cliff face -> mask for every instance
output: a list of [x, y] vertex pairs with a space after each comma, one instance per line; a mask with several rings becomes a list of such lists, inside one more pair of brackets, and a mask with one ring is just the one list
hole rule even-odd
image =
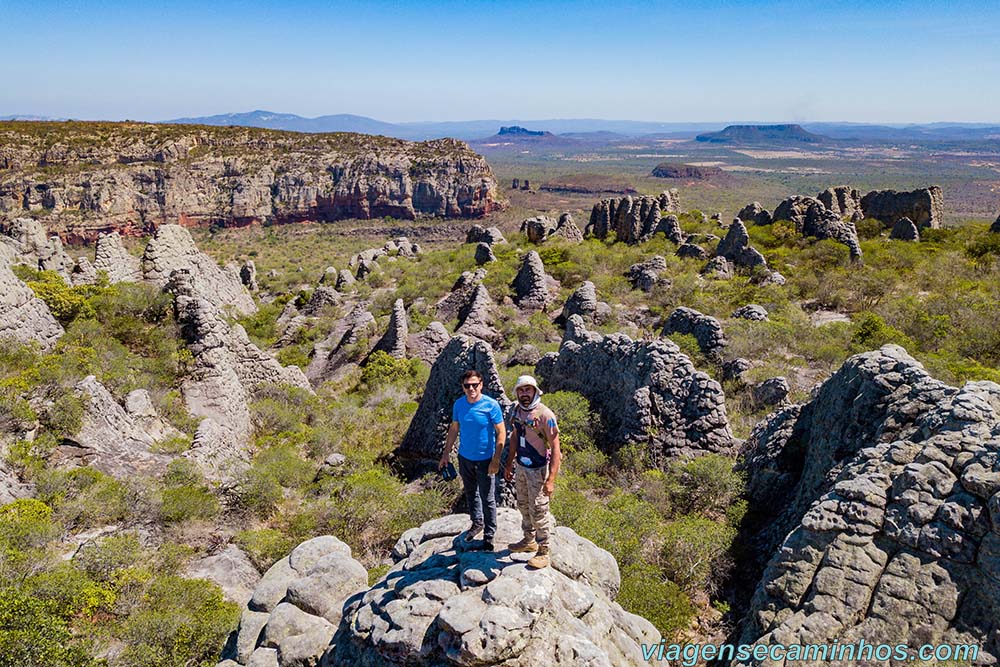
[[487, 162], [461, 142], [449, 139], [413, 143], [384, 137], [344, 133], [309, 135], [249, 128], [217, 128], [129, 123], [42, 123], [0, 122], [0, 222], [27, 215], [41, 218], [48, 230], [72, 241], [95, 240], [99, 232], [144, 233], [164, 223], [242, 225], [258, 222], [330, 221], [346, 218], [394, 217], [412, 219], [420, 215], [477, 218], [506, 205], [498, 199], [496, 180]]

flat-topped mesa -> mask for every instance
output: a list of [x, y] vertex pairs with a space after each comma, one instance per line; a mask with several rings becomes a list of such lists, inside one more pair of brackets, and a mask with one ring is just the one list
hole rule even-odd
[[186, 225], [214, 224], [241, 226], [256, 222], [331, 221], [346, 218], [368, 219], [389, 216], [410, 220], [418, 216], [478, 217], [506, 207], [487, 161], [462, 142], [451, 139], [415, 142], [351, 133], [305, 134], [250, 128], [217, 128], [134, 123], [1, 123], [0, 128], [0, 164], [7, 166], [0, 175], [0, 216], [10, 219], [44, 212], [46, 229], [68, 241], [95, 241], [99, 233], [114, 230], [127, 235], [146, 234], [159, 225], [178, 221]]
[[656, 197], [646, 196], [633, 197], [628, 196], [617, 199], [605, 199], [595, 204], [592, 210], [589, 223], [585, 227], [584, 234], [602, 239], [614, 232], [617, 240], [631, 245], [648, 240], [658, 231], [668, 231], [660, 226], [661, 214], [679, 212], [679, 200], [676, 188], [662, 193]]
[[649, 463], [662, 468], [675, 458], [695, 456], [710, 452], [730, 454], [737, 443], [729, 427], [723, 391], [720, 385], [704, 373], [696, 370], [688, 357], [671, 341], [664, 339], [646, 342], [634, 341], [620, 332], [604, 336], [586, 329], [579, 314], [568, 318], [565, 336], [559, 352], [546, 354], [536, 365], [536, 373], [547, 391], [565, 390], [579, 392], [589, 400], [592, 408], [601, 415], [607, 431], [604, 441], [611, 450], [633, 443], [640, 443], [645, 448]]

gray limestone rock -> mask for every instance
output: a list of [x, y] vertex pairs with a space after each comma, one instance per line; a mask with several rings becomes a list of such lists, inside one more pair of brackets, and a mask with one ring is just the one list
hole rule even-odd
[[[456, 537], [468, 526], [468, 518], [453, 516], [432, 521], [403, 535], [408, 538], [393, 550], [397, 562], [388, 575], [353, 603], [338, 631], [325, 665], [431, 666], [449, 664], [518, 667], [545, 665], [645, 665], [640, 644], [657, 644], [659, 635], [650, 623], [621, 609], [614, 601], [619, 585], [618, 565], [610, 555], [565, 527], [556, 527], [552, 534], [552, 567], [530, 571], [521, 559], [504, 552], [480, 553], [465, 551]], [[520, 516], [514, 509], [498, 508], [498, 543], [520, 539]]]
[[448, 343], [451, 337], [444, 325], [436, 321], [431, 321], [424, 331], [407, 336], [407, 348], [408, 356], [419, 358], [428, 364], [433, 365], [440, 353]]
[[696, 310], [685, 307], [678, 307], [670, 315], [663, 329], [663, 334], [668, 335], [676, 333], [693, 335], [697, 341], [700, 349], [709, 360], [721, 363], [722, 353], [727, 343], [721, 325], [717, 319], [703, 314]]
[[761, 287], [764, 287], [772, 285], [780, 286], [786, 283], [785, 277], [780, 273], [776, 271], [768, 271], [758, 276], [752, 276], [750, 281]]
[[544, 310], [552, 300], [552, 290], [553, 284], [558, 285], [552, 278], [545, 273], [543, 264], [540, 256], [536, 251], [532, 250], [525, 255], [520, 268], [511, 285], [514, 291], [514, 304], [523, 309]]
[[754, 321], [768, 321], [768, 312], [764, 307], [756, 304], [748, 304], [739, 308], [732, 313], [732, 317]]
[[942, 189], [938, 186], [929, 187], [907, 192], [897, 192], [893, 190], [872, 191], [866, 194], [860, 202], [865, 217], [878, 219], [887, 227], [894, 225], [900, 218], [907, 217], [919, 228], [939, 228], [943, 221], [944, 209]]
[[891, 239], [905, 241], [919, 241], [920, 237], [919, 232], [917, 227], [909, 218], [903, 217], [893, 225], [889, 237]]
[[674, 457], [691, 456], [706, 452], [730, 453], [736, 442], [729, 427], [722, 388], [707, 375], [696, 370], [687, 356], [673, 343], [666, 339], [644, 342], [633, 341], [622, 333], [605, 336], [587, 330], [579, 316], [571, 316], [559, 353], [548, 353], [536, 364], [536, 374], [547, 391], [567, 390], [579, 392], [588, 398], [593, 409], [601, 415], [607, 427], [605, 442], [621, 445], [637, 442], [647, 446], [650, 464], [663, 467]]
[[997, 523], [990, 506], [1000, 486], [1000, 385], [980, 380], [956, 389], [934, 379], [900, 347], [890, 345], [852, 357], [804, 403], [780, 409], [754, 428], [743, 450], [751, 512], [761, 512], [750, 540], [764, 569], [743, 625], [740, 642], [855, 642], [861, 638], [870, 643], [971, 642], [980, 646], [981, 664], [992, 664], [1000, 654], [1000, 581], [997, 576]]
[[468, 231], [466, 237], [466, 243], [475, 243], [484, 242], [489, 245], [493, 245], [497, 243], [506, 243], [506, 240], [500, 230], [496, 227], [485, 228], [479, 225], [473, 225]]
[[661, 218], [654, 232], [663, 232], [670, 241], [679, 245], [684, 244], [687, 236], [681, 229], [678, 216], [671, 214]]
[[475, 253], [475, 260], [477, 265], [481, 265], [497, 261], [496, 257], [492, 251], [492, 247], [488, 244], [480, 241], [477, 245]]
[[495, 328], [492, 314], [493, 302], [485, 286], [479, 283], [474, 290], [469, 300], [458, 313], [458, 325], [455, 333], [481, 339], [492, 345], [499, 345], [503, 339], [502, 335]]
[[743, 222], [737, 217], [730, 226], [726, 235], [716, 248], [716, 255], [725, 258], [736, 267], [747, 269], [753, 269], [758, 266], [767, 268], [766, 262], [762, 254], [750, 245], [749, 235]]
[[718, 256], [708, 261], [702, 269], [700, 273], [708, 278], [717, 279], [722, 279], [727, 280], [733, 278], [734, 274], [732, 265], [726, 257]]
[[81, 285], [87, 285], [96, 283], [98, 278], [97, 271], [91, 263], [85, 256], [80, 256], [77, 260], [71, 271], [71, 282], [74, 286]]
[[408, 337], [408, 327], [405, 307], [402, 299], [397, 299], [394, 303], [386, 332], [374, 347], [373, 351], [382, 351], [396, 358], [403, 359], [406, 355], [406, 345]]
[[786, 378], [782, 377], [771, 378], [754, 385], [750, 389], [753, 403], [758, 406], [775, 406], [784, 403], [790, 391], [790, 388]]
[[453, 285], [451, 291], [435, 305], [435, 311], [439, 320], [448, 321], [457, 317], [459, 312], [469, 303], [477, 286], [481, 284], [487, 273], [486, 269], [480, 268], [473, 272], [463, 272]]
[[753, 201], [738, 212], [737, 217], [745, 223], [752, 223], [758, 225], [767, 225], [773, 222], [770, 212], [763, 208], [759, 202]]
[[305, 370], [305, 376], [312, 382], [318, 384], [340, 376], [341, 372], [352, 364], [360, 362], [370, 354], [377, 328], [376, 320], [368, 310], [369, 302], [360, 302], [343, 318], [339, 320], [326, 338], [315, 345], [309, 366]]
[[744, 358], [737, 358], [727, 361], [722, 364], [722, 376], [724, 381], [734, 381], [740, 383], [746, 383], [742, 375], [752, 368], [751, 362]]
[[538, 362], [542, 355], [540, 351], [533, 345], [526, 343], [513, 352], [506, 362], [506, 366], [509, 367], [520, 365], [526, 365], [533, 366]]
[[156, 441], [182, 436], [183, 434], [159, 416], [147, 390], [143, 389], [135, 389], [125, 397], [124, 408], [133, 421], [134, 424]]
[[680, 257], [703, 260], [708, 258], [708, 253], [699, 245], [691, 243], [684, 243], [678, 247], [676, 254]]
[[829, 188], [818, 194], [816, 199], [822, 203], [828, 211], [835, 213], [839, 218], [857, 222], [864, 218], [861, 202], [862, 198], [859, 191], [848, 186], [838, 186]]
[[587, 324], [602, 324], [610, 320], [612, 314], [610, 306], [606, 303], [600, 302], [597, 297], [596, 286], [590, 281], [585, 281], [567, 300], [561, 313], [555, 321], [560, 325], [564, 325], [570, 316], [579, 315]]
[[327, 266], [319, 281], [319, 285], [326, 285], [335, 287], [338, 279], [338, 272], [336, 268], [332, 266]]
[[63, 328], [53, 316], [44, 302], [35, 296], [31, 288], [17, 277], [10, 267], [15, 258], [13, 249], [0, 242], [0, 341], [7, 340], [22, 344], [37, 343], [42, 351], [49, 351], [55, 346], [57, 339], [64, 334]]
[[175, 297], [175, 317], [194, 360], [194, 369], [182, 386], [186, 407], [193, 416], [204, 418], [196, 432], [192, 448], [184, 454], [198, 463], [207, 476], [213, 479], [229, 479], [249, 462], [249, 439], [252, 432], [249, 409], [249, 402], [258, 388], [270, 384], [288, 384], [312, 391], [302, 370], [294, 366], [285, 367], [252, 343], [241, 325], [229, 323], [216, 307], [196, 289], [197, 282], [187, 269], [179, 269], [173, 273], [167, 288]]
[[665, 258], [657, 255], [643, 262], [632, 265], [626, 274], [634, 289], [639, 289], [646, 292], [651, 292], [657, 285], [661, 284], [660, 273], [666, 270], [667, 264]]
[[550, 235], [554, 233], [557, 225], [557, 221], [547, 216], [536, 216], [522, 221], [519, 231], [527, 236], [529, 242], [536, 244], [543, 243]]
[[79, 382], [74, 388], [76, 394], [86, 399], [86, 403], [80, 429], [72, 436], [64, 438], [52, 456], [51, 463], [60, 466], [89, 466], [119, 479], [125, 479], [142, 474], [153, 475], [162, 473], [171, 457], [153, 452], [154, 438], [150, 436], [92, 374]]
[[241, 282], [246, 288], [252, 292], [258, 291], [257, 272], [256, 266], [254, 260], [246, 260], [240, 267], [239, 273]]
[[505, 413], [510, 404], [503, 387], [490, 345], [482, 340], [462, 335], [455, 335], [439, 354], [431, 369], [429, 378], [417, 410], [399, 448], [400, 453], [408, 457], [437, 459], [441, 455], [455, 400], [462, 396], [461, 379], [466, 370], [475, 369], [481, 373], [484, 380], [483, 393], [497, 399]]
[[560, 216], [552, 235], [561, 237], [572, 242], [582, 242], [584, 238], [583, 233], [575, 223], [572, 215], [568, 212], [564, 212]]
[[356, 280], [353, 274], [347, 269], [341, 269], [338, 273], [335, 288], [339, 292], [343, 292], [347, 291], [355, 284]]
[[379, 263], [374, 259], [369, 259], [362, 257], [357, 263], [357, 267], [355, 275], [355, 279], [359, 281], [366, 279], [368, 275], [379, 270]]
[[221, 588], [226, 599], [245, 607], [252, 597], [254, 589], [260, 580], [261, 576], [243, 551], [232, 543], [218, 553], [192, 561], [185, 567], [184, 576], [196, 579], [203, 579], [213, 582]]
[[160, 287], [166, 286], [175, 271], [186, 271], [190, 278], [190, 289], [200, 298], [205, 300], [217, 309], [230, 310], [241, 316], [255, 313], [257, 308], [250, 294], [240, 281], [238, 276], [224, 270], [210, 258], [199, 251], [186, 228], [173, 224], [161, 226], [146, 248], [141, 262], [144, 278]]
[[25, 264], [36, 270], [50, 270], [59, 273], [65, 280], [70, 281], [73, 267], [75, 263], [65, 252], [58, 236], [48, 237], [44, 226], [39, 222], [31, 218], [17, 218], [7, 223], [0, 224], [0, 235], [3, 243], [9, 245], [14, 252], [15, 262]]
[[340, 305], [342, 299], [340, 294], [335, 288], [328, 285], [319, 285], [314, 289], [305, 305], [301, 309], [300, 314], [305, 316], [312, 317], [318, 316], [324, 308], [333, 307]]
[[[852, 259], [860, 259], [862, 255], [860, 244], [854, 224], [858, 209], [851, 194], [836, 195], [836, 190], [845, 190], [845, 188], [835, 188], [822, 193], [819, 198], [793, 196], [781, 202], [774, 212], [774, 220], [790, 220], [795, 226], [797, 231], [804, 236], [811, 236], [820, 239], [833, 239], [848, 246]], [[833, 204], [833, 208], [828, 208], [821, 199], [829, 199]]]
[[658, 231], [663, 231], [670, 236], [669, 223], [662, 223], [661, 214], [669, 212], [674, 213], [678, 211], [676, 190], [662, 192], [658, 197], [642, 196], [638, 197], [626, 196], [620, 199], [603, 199], [593, 207], [589, 223], [585, 227], [584, 234], [603, 239], [613, 232], [617, 240], [632, 245], [648, 240]]

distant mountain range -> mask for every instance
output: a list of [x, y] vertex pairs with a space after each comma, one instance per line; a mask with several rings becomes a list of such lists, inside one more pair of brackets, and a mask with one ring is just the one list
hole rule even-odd
[[817, 144], [829, 141], [829, 137], [813, 133], [796, 124], [781, 124], [777, 125], [731, 125], [718, 132], [697, 135], [696, 140], [700, 142], [731, 144], [799, 144], [803, 143]]
[[[256, 110], [250, 112], [179, 118], [161, 121], [167, 123], [247, 126], [301, 132], [356, 132], [416, 140], [450, 137], [466, 140], [483, 140], [497, 135], [499, 128], [517, 126], [535, 132], [545, 132], [587, 142], [653, 135], [665, 138], [691, 139], [700, 134], [705, 135], [722, 132], [728, 127], [774, 127], [774, 125], [756, 121], [720, 122], [658, 122], [593, 119], [550, 119], [538, 120], [492, 119], [460, 121], [431, 121], [392, 123], [354, 114], [338, 114], [307, 118], [295, 114]], [[838, 141], [880, 142], [909, 141], [967, 141], [1000, 140], [1000, 124], [969, 123], [891, 124], [886, 125], [842, 122], [816, 122], [784, 127], [798, 127], [805, 135], [812, 134]], [[0, 116], [0, 121], [18, 120], [59, 121], [66, 119], [23, 114]], [[767, 142], [769, 138], [761, 136], [761, 141]]]

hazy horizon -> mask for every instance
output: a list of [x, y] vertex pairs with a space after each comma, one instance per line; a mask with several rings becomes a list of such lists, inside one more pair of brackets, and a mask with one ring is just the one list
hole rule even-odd
[[55, 0], [5, 2], [7, 51], [19, 55], [0, 62], [5, 85], [0, 92], [0, 113], [101, 120], [165, 120], [267, 109], [309, 118], [345, 113], [391, 122], [450, 122], [477, 119], [600, 119], [671, 123], [727, 123], [733, 118], [762, 118], [761, 123], [851, 122], [869, 124], [988, 123], [1000, 105], [1000, 74], [1000, 4], [965, 0], [943, 6], [923, 0], [851, 1], [728, 0], [692, 6], [688, 3], [508, 2], [368, 3], [364, 6], [302, 0], [276, 5], [265, 0], [128, 4], [112, 0], [89, 5]]

